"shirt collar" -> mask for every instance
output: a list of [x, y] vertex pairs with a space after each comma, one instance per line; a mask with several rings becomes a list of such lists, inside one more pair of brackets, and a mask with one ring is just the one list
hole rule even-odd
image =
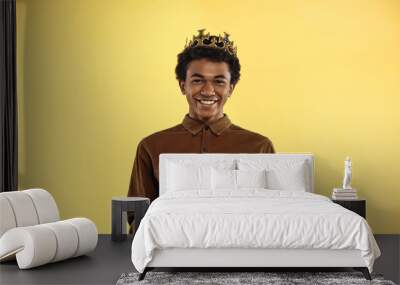
[[204, 128], [208, 126], [215, 135], [219, 135], [231, 125], [231, 122], [229, 118], [226, 114], [221, 118], [216, 121], [212, 122], [208, 124], [199, 120], [192, 118], [187, 114], [184, 118], [182, 124], [184, 128], [194, 135], [198, 133]]

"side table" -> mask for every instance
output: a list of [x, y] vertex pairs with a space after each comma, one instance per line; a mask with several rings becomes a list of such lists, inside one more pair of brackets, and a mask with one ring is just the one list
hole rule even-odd
[[338, 204], [345, 208], [354, 212], [361, 216], [365, 219], [366, 217], [366, 201], [365, 199], [345, 200], [340, 200], [332, 199], [333, 202]]
[[112, 241], [124, 241], [127, 237], [126, 229], [127, 225], [127, 212], [134, 212], [134, 217], [135, 231], [136, 231], [150, 204], [150, 200], [148, 198], [140, 197], [112, 197], [112, 233], [111, 237]]

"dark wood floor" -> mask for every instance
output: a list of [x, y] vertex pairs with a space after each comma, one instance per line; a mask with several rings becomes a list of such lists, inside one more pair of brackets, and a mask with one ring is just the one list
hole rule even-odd
[[[16, 262], [11, 262], [0, 264], [0, 285], [17, 284], [115, 284], [121, 274], [125, 272], [132, 272], [134, 269], [130, 257], [131, 239], [120, 243], [111, 242], [109, 235], [100, 235], [98, 245], [95, 251], [88, 255], [32, 269], [26, 270], [19, 270], [17, 266]], [[400, 235], [377, 235], [376, 239], [382, 251], [382, 257], [377, 260], [374, 268], [374, 272], [384, 274], [385, 278], [393, 281], [399, 284], [400, 274]]]
[[134, 268], [130, 258], [131, 244], [131, 240], [118, 243], [112, 242], [109, 235], [100, 235], [97, 247], [93, 252], [88, 255], [66, 260], [27, 270], [18, 270], [17, 262], [11, 262], [0, 264], [0, 285], [17, 284], [115, 284], [121, 274], [125, 272], [133, 272]]

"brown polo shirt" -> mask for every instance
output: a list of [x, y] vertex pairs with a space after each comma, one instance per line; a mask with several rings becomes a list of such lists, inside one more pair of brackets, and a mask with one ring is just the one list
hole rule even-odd
[[232, 124], [227, 115], [216, 121], [209, 124], [194, 119], [186, 115], [182, 123], [168, 129], [157, 132], [143, 139], [138, 145], [136, 155], [133, 166], [128, 194], [128, 196], [135, 196], [148, 197], [152, 201], [158, 197], [159, 189], [159, 155], [162, 153], [274, 153], [275, 151], [272, 143], [268, 138], [261, 135], [244, 129], [236, 125]]

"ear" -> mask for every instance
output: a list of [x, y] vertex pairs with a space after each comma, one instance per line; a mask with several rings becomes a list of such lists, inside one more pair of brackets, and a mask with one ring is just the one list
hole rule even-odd
[[183, 81], [179, 81], [179, 85], [182, 95], [186, 95], [185, 92], [185, 87], [184, 89], [185, 82]]
[[228, 97], [230, 97], [232, 94], [234, 90], [235, 86], [236, 85], [230, 84], [229, 93]]

